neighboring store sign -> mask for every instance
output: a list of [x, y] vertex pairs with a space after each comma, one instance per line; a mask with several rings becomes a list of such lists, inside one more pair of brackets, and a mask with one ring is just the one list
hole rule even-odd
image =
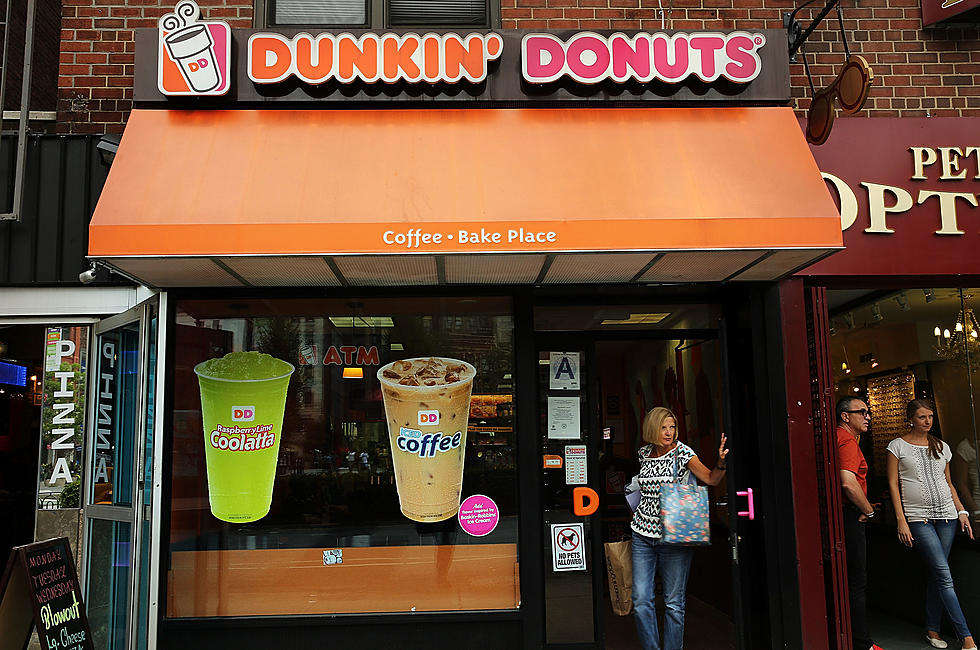
[[580, 352], [550, 352], [549, 390], [580, 390], [579, 370], [580, 366]]
[[58, 488], [80, 480], [80, 454], [82, 446], [86, 380], [86, 366], [88, 327], [83, 327], [46, 328], [45, 345], [45, 369], [43, 385], [41, 427], [41, 461], [39, 483], [39, 499], [44, 507], [53, 507], [57, 504]]
[[845, 249], [802, 271], [800, 275], [915, 275], [976, 273], [977, 238], [980, 233], [980, 141], [980, 118], [851, 118], [840, 120], [828, 142], [811, 149], [831, 192], [840, 207]]
[[[227, 108], [230, 103], [297, 101], [329, 102], [378, 101], [380, 87], [384, 87], [383, 101], [509, 102], [522, 101], [572, 102], [607, 100], [606, 91], [615, 92], [617, 101], [689, 103], [746, 101], [782, 105], [788, 100], [789, 78], [785, 32], [778, 30], [720, 32], [554, 31], [507, 30], [503, 32], [375, 32], [361, 29], [313, 33], [297, 29], [258, 30], [229, 28], [223, 21], [201, 21], [194, 0], [182, 0], [174, 12], [161, 19], [158, 30], [137, 30], [135, 98], [139, 102], [167, 101], [168, 97], [187, 95], [222, 95], [226, 98], [194, 107]], [[418, 85], [426, 86], [424, 100], [419, 94]]]
[[97, 404], [94, 469], [93, 484], [110, 484], [110, 470], [113, 466], [114, 434], [115, 381], [115, 368], [118, 361], [116, 341], [104, 337], [98, 352], [101, 356], [99, 367], [100, 371], [97, 383]]
[[[922, 0], [921, 10], [923, 26], [928, 26], [957, 17], [973, 9], [980, 7], [980, 0]], [[959, 20], [963, 22], [975, 22], [978, 16], [964, 17]]]
[[554, 571], [563, 571], [586, 570], [585, 543], [582, 523], [570, 523], [566, 524], [551, 524], [551, 540]]
[[157, 74], [159, 91], [165, 95], [174, 96], [199, 95], [224, 95], [230, 88], [231, 30], [229, 24], [219, 21], [200, 21], [200, 9], [193, 0], [183, 0], [176, 5], [174, 13], [163, 15], [159, 21], [159, 44]]
[[534, 83], [550, 83], [566, 76], [580, 83], [593, 84], [608, 80], [622, 83], [633, 81], [644, 83], [656, 80], [674, 84], [694, 76], [707, 83], [723, 78], [736, 83], [747, 83], [757, 77], [763, 68], [757, 52], [767, 41], [762, 33], [733, 32], [729, 33], [639, 33], [630, 37], [618, 32], [607, 37], [594, 32], [580, 32], [565, 41], [549, 33], [532, 33], [524, 36], [522, 42], [522, 71], [524, 80]]
[[94, 646], [72, 553], [67, 537], [50, 540], [13, 548], [0, 583], [0, 650], [21, 650], [27, 647], [32, 628], [36, 626], [40, 647], [46, 650], [92, 650]]

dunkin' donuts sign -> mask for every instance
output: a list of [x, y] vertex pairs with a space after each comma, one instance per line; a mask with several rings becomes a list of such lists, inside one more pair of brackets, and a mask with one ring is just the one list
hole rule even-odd
[[[777, 50], [785, 60], [784, 35], [778, 30], [723, 32], [627, 32], [559, 31], [551, 33], [509, 29], [501, 32], [377, 32], [358, 30], [313, 32], [284, 29], [280, 31], [232, 29], [224, 22], [203, 20], [195, 0], [180, 0], [173, 13], [161, 18], [156, 41], [157, 89], [163, 96], [227, 94], [236, 78], [235, 101], [312, 101], [359, 99], [335, 90], [336, 84], [361, 86], [367, 93], [378, 85], [404, 85], [406, 100], [419, 100], [409, 86], [428, 85], [445, 98], [508, 101], [589, 98], [581, 89], [568, 94], [569, 86], [631, 85], [615, 91], [619, 100], [724, 101], [742, 95], [748, 100], [784, 104], [788, 89], [788, 65], [776, 57]], [[769, 68], [774, 82], [754, 91], [746, 91], [747, 86]], [[148, 95], [137, 82], [137, 100], [158, 99]], [[232, 41], [238, 53], [234, 61], [245, 70], [232, 70]], [[139, 44], [137, 48], [137, 78], [142, 67]], [[693, 79], [695, 88], [675, 88]]]
[[762, 33], [735, 32], [730, 34], [714, 33], [687, 34], [643, 33], [630, 37], [619, 32], [607, 37], [585, 31], [565, 41], [549, 34], [527, 34], [522, 41], [522, 71], [524, 80], [534, 83], [549, 83], [566, 76], [580, 83], [593, 84], [609, 79], [618, 83], [630, 81], [649, 82], [655, 79], [669, 83], [679, 83], [693, 75], [705, 82], [712, 82], [722, 77], [736, 83], [747, 83], [759, 75], [762, 65], [757, 52], [767, 41]]

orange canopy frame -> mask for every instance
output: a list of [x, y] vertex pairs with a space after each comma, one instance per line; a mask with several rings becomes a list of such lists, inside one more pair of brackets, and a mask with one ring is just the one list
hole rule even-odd
[[90, 226], [89, 256], [124, 267], [121, 258], [275, 256], [322, 256], [487, 253], [563, 253], [651, 251], [738, 251], [810, 250], [814, 259], [842, 246], [839, 214], [813, 160], [791, 108], [731, 108], [424, 109], [352, 110], [134, 110]]

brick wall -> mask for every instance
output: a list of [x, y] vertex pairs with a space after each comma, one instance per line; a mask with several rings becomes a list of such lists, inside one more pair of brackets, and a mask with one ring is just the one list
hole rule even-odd
[[[922, 28], [919, 0], [843, 0], [844, 22], [851, 52], [865, 56], [877, 76], [864, 114], [874, 116], [951, 116], [980, 115], [980, 25], [969, 28]], [[782, 15], [802, 3], [783, 0], [574, 0], [502, 0], [502, 28], [560, 29], [568, 28], [660, 30], [662, 5], [665, 27], [684, 30], [782, 28]], [[817, 89], [830, 84], [844, 59], [834, 12], [808, 40], [810, 69]], [[806, 109], [811, 94], [802, 63], [791, 67], [794, 98], [798, 109]], [[798, 18], [805, 27], [823, 4], [818, 1], [815, 8], [801, 11]]]
[[[58, 83], [58, 131], [69, 133], [121, 133], [132, 103], [134, 58], [134, 29], [156, 27], [160, 15], [172, 12], [177, 0], [62, 0], [62, 38]], [[225, 20], [233, 27], [252, 27], [252, 4], [247, 0], [197, 0], [204, 20]]]
[[[946, 27], [922, 29], [918, 0], [844, 0], [845, 25], [852, 52], [864, 55], [875, 70], [876, 82], [864, 114], [875, 116], [980, 116], [980, 25], [966, 28]], [[155, 27], [159, 16], [172, 10], [176, 0], [63, 0], [57, 129], [63, 132], [120, 132], [132, 103], [134, 28]], [[661, 29], [661, 17], [658, 0], [501, 0], [502, 28], [563, 29]], [[665, 27], [684, 30], [782, 28], [782, 15], [796, 4], [787, 0], [662, 0]], [[816, 88], [829, 85], [844, 59], [836, 22], [834, 14], [809, 38], [807, 50]], [[204, 19], [223, 19], [235, 27], [249, 27], [252, 22], [252, 5], [245, 0], [198, 0]], [[791, 67], [794, 98], [798, 109], [805, 110], [811, 93], [801, 63]], [[817, 9], [806, 9], [799, 14], [804, 27]]]

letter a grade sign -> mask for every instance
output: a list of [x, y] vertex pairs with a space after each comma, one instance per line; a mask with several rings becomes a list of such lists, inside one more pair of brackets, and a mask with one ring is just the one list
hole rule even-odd
[[554, 390], [580, 390], [580, 380], [579, 376], [580, 366], [580, 354], [576, 352], [550, 352], [550, 382], [549, 389]]
[[561, 571], [586, 570], [583, 523], [569, 523], [567, 524], [551, 524], [551, 535], [553, 566], [554, 571]]

